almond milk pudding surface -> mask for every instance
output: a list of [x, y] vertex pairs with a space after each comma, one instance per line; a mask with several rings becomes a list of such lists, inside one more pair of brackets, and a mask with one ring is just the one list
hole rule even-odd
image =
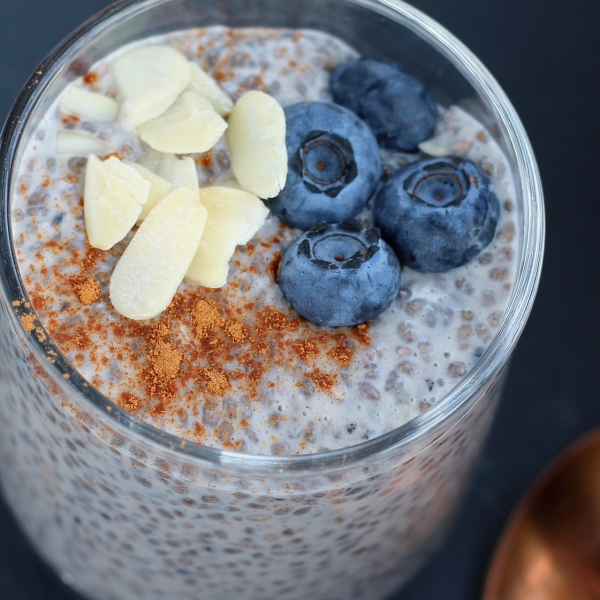
[[[403, 267], [401, 294], [391, 307], [364, 326], [340, 328], [319, 327], [299, 317], [289, 306], [275, 281], [281, 256], [298, 234], [271, 216], [249, 244], [236, 248], [227, 284], [217, 291], [184, 282], [167, 311], [154, 319], [138, 323], [121, 316], [113, 309], [108, 296], [109, 275], [133, 234], [106, 253], [86, 245], [82, 201], [85, 159], [56, 156], [56, 135], [59, 130], [84, 131], [106, 142], [107, 153], [135, 161], [149, 151], [134, 132], [125, 132], [118, 124], [96, 126], [61, 113], [59, 97], [48, 111], [23, 155], [13, 191], [12, 226], [20, 269], [33, 306], [46, 330], [81, 374], [101, 392], [143, 420], [176, 435], [209, 446], [257, 454], [304, 454], [347, 447], [398, 428], [440, 400], [466, 375], [488, 345], [507, 305], [515, 274], [517, 244], [514, 184], [507, 160], [483, 126], [458, 107], [442, 109], [435, 140], [437, 147], [473, 160], [490, 178], [502, 206], [495, 240], [472, 262], [444, 274], [423, 274]], [[332, 101], [328, 89], [330, 69], [358, 54], [340, 40], [316, 31], [212, 28], [174, 32], [133, 44], [170, 44], [212, 75], [234, 101], [246, 90], [257, 89], [274, 96], [284, 106], [308, 100]], [[222, 139], [212, 151], [194, 157], [201, 187], [233, 179], [226, 143]], [[105, 65], [130, 45], [92, 66], [74, 85], [117, 98], [117, 91]], [[382, 150], [383, 180], [407, 162], [423, 157]], [[359, 218], [370, 225], [371, 203]]]

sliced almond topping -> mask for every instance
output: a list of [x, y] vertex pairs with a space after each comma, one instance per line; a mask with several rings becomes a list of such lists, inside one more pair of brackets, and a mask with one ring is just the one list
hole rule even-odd
[[211, 288], [219, 288], [226, 284], [229, 268], [229, 261], [233, 255], [237, 245], [247, 243], [262, 225], [269, 211], [260, 199], [253, 195], [244, 191], [217, 186], [200, 189], [200, 200], [208, 212], [208, 217], [203, 235], [197, 252], [186, 274], [186, 280]]
[[147, 202], [142, 206], [142, 210], [138, 218], [138, 223], [144, 220], [153, 208], [170, 193], [172, 187], [170, 183], [150, 170], [143, 166], [129, 161], [123, 161], [128, 165], [134, 168], [144, 179], [150, 183], [150, 188]]
[[261, 198], [274, 198], [285, 186], [288, 164], [285, 140], [286, 132], [286, 121], [283, 109], [273, 97], [258, 91], [250, 91], [243, 95], [236, 103], [229, 117], [229, 127], [227, 131], [227, 139], [230, 151], [232, 167], [236, 178], [244, 189]]
[[76, 116], [85, 121], [96, 124], [110, 124], [117, 120], [120, 107], [116, 101], [104, 95], [79, 88], [74, 85], [67, 86], [60, 105], [61, 110], [68, 114]]
[[166, 46], [142, 46], [130, 50], [112, 61], [110, 68], [123, 100], [120, 117], [123, 127], [127, 130], [131, 130], [141, 124], [157, 117], [167, 110], [188, 85], [191, 77], [191, 67], [185, 56], [173, 49]]
[[110, 284], [110, 296], [112, 304], [119, 313], [131, 319], [142, 320], [151, 318], [161, 313], [171, 302], [197, 250], [207, 218], [207, 212], [190, 189], [178, 188], [172, 192], [155, 207], [141, 225], [114, 269]]
[[72, 156], [87, 156], [91, 154], [100, 155], [104, 155], [108, 153], [108, 148], [104, 142], [92, 136], [83, 133], [68, 131], [59, 131], [57, 135], [55, 148], [57, 155]]
[[419, 150], [424, 153], [434, 157], [443, 157], [448, 156], [452, 153], [448, 146], [437, 139], [433, 138], [432, 139], [422, 142], [418, 145]]
[[191, 63], [191, 76], [190, 83], [187, 89], [194, 92], [208, 101], [212, 105], [216, 112], [222, 116], [226, 116], [232, 111], [233, 103], [229, 97], [219, 86], [216, 81], [212, 78], [195, 63]]
[[180, 187], [186, 187], [195, 191], [199, 190], [198, 175], [195, 162], [191, 157], [180, 159], [173, 154], [167, 154], [153, 150], [139, 158], [137, 162], [170, 183], [173, 189]]
[[134, 168], [123, 163], [113, 156], [103, 162], [92, 154], [87, 162], [84, 192], [84, 212], [87, 235], [92, 246], [106, 251], [126, 236], [136, 222], [149, 195], [150, 185]]
[[138, 133], [141, 139], [150, 145], [153, 149], [167, 153], [185, 154], [206, 152], [216, 144], [227, 128], [227, 124], [219, 115], [208, 101], [193, 92], [184, 92], [168, 110], [158, 117], [138, 127]]

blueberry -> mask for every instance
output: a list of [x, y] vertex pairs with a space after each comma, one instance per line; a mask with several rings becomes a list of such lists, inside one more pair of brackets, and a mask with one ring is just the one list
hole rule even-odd
[[438, 117], [438, 111], [434, 101], [421, 81], [414, 77], [405, 73], [396, 64], [370, 59], [354, 59], [340, 65], [333, 71], [330, 82], [330, 86], [334, 101], [353, 111], [369, 125], [382, 147], [407, 152], [415, 152], [419, 143], [432, 137]]
[[401, 271], [399, 262], [389, 245], [382, 240], [377, 229], [365, 230], [357, 220], [351, 219], [339, 224], [315, 223], [311, 229], [299, 237], [285, 253], [279, 273], [279, 284], [286, 299], [297, 312], [313, 323], [333, 327], [358, 325], [372, 319], [386, 309], [398, 295], [400, 288]]
[[480, 253], [493, 239], [500, 212], [498, 197], [490, 188], [490, 180], [481, 173], [473, 162], [459, 157], [447, 157], [422, 160], [410, 163], [394, 174], [378, 194], [374, 210], [374, 224], [380, 228], [382, 236], [395, 250], [401, 263], [421, 272], [443, 272], [464, 264]]
[[377, 142], [368, 127], [356, 115], [344, 108], [329, 103], [317, 102], [307, 102], [290, 106], [285, 109], [287, 129], [286, 142], [288, 153], [289, 167], [286, 185], [277, 197], [266, 202], [277, 217], [292, 227], [308, 230], [315, 221], [339, 222], [357, 215], [373, 194], [378, 184], [381, 170], [381, 163]]

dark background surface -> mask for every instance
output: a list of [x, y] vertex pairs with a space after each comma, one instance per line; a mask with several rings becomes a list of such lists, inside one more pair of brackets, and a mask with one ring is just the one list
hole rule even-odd
[[[474, 600], [480, 597], [486, 569], [495, 544], [512, 508], [544, 466], [576, 437], [600, 424], [600, 398], [597, 392], [600, 289], [600, 237], [598, 233], [600, 221], [600, 59], [599, 35], [600, 3], [593, 0], [413, 0], [413, 4], [442, 23], [478, 55], [502, 85], [523, 120], [538, 159], [546, 195], [547, 219], [547, 245], [544, 272], [536, 306], [514, 357], [503, 401], [471, 487], [444, 545], [420, 573], [394, 600]], [[4, 120], [24, 81], [53, 46], [81, 22], [110, 3], [106, 0], [0, 0], [0, 120]], [[0, 599], [5, 600], [73, 600], [78, 598], [39, 561], [0, 499]]]

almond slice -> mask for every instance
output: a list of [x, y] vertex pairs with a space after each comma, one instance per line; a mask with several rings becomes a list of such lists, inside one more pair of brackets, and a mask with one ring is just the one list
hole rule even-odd
[[219, 86], [217, 82], [204, 71], [195, 63], [191, 63], [191, 77], [189, 85], [187, 89], [194, 92], [208, 101], [219, 115], [226, 116], [232, 111], [233, 103], [229, 97]]
[[207, 218], [207, 211], [198, 201], [194, 193], [186, 188], [178, 188], [172, 192], [155, 207], [141, 225], [117, 264], [112, 275], [110, 283], [110, 296], [112, 304], [119, 313], [130, 319], [139, 320], [149, 319], [161, 313], [171, 302], [197, 250]]
[[233, 171], [237, 180], [243, 188], [261, 198], [273, 198], [285, 187], [288, 165], [285, 139], [286, 133], [286, 123], [284, 111], [277, 101], [269, 95], [256, 91], [250, 91], [243, 95], [236, 103], [230, 115], [227, 136]]
[[107, 250], [126, 236], [136, 222], [149, 195], [150, 185], [135, 169], [121, 162], [114, 156], [104, 161], [91, 154], [87, 163], [84, 192], [84, 214], [87, 234], [90, 244], [96, 248]]
[[417, 145], [420, 151], [428, 155], [435, 157], [443, 157], [448, 156], [452, 153], [450, 148], [448, 148], [446, 144], [442, 143], [439, 139], [433, 138], [425, 141]]
[[55, 148], [57, 155], [72, 156], [87, 156], [91, 154], [98, 155], [104, 155], [108, 153], [108, 148], [106, 144], [100, 140], [90, 135], [78, 132], [68, 131], [58, 131], [56, 138], [56, 143]]
[[219, 288], [226, 284], [229, 270], [229, 261], [233, 255], [237, 245], [244, 244], [251, 239], [262, 225], [269, 212], [261, 200], [248, 192], [217, 186], [200, 189], [200, 198], [208, 213], [205, 229], [196, 254], [186, 274], [186, 280], [211, 288]]
[[194, 160], [190, 157], [179, 159], [173, 154], [167, 154], [152, 150], [138, 159], [138, 164], [140, 164], [170, 183], [173, 189], [180, 187], [186, 187], [194, 191], [199, 190], [198, 174]]
[[113, 123], [117, 120], [120, 107], [118, 102], [104, 95], [79, 88], [74, 85], [69, 85], [66, 90], [61, 101], [60, 108], [63, 112], [77, 117], [83, 120], [91, 123], [100, 125]]
[[144, 179], [150, 183], [150, 188], [147, 202], [142, 206], [142, 210], [137, 221], [138, 224], [145, 219], [152, 209], [163, 199], [170, 193], [172, 186], [169, 182], [154, 173], [150, 170], [143, 166], [129, 161], [123, 161], [128, 165], [134, 168]]
[[123, 127], [127, 130], [131, 130], [141, 124], [157, 117], [168, 109], [190, 82], [191, 74], [190, 64], [184, 55], [169, 47], [149, 45], [132, 49], [113, 60], [110, 65], [111, 72], [123, 99], [120, 117]]
[[158, 117], [138, 127], [138, 133], [141, 139], [150, 145], [153, 149], [166, 153], [188, 154], [205, 152], [211, 149], [221, 137], [227, 128], [227, 124], [219, 115], [208, 101], [193, 92], [184, 92], [168, 110]]

